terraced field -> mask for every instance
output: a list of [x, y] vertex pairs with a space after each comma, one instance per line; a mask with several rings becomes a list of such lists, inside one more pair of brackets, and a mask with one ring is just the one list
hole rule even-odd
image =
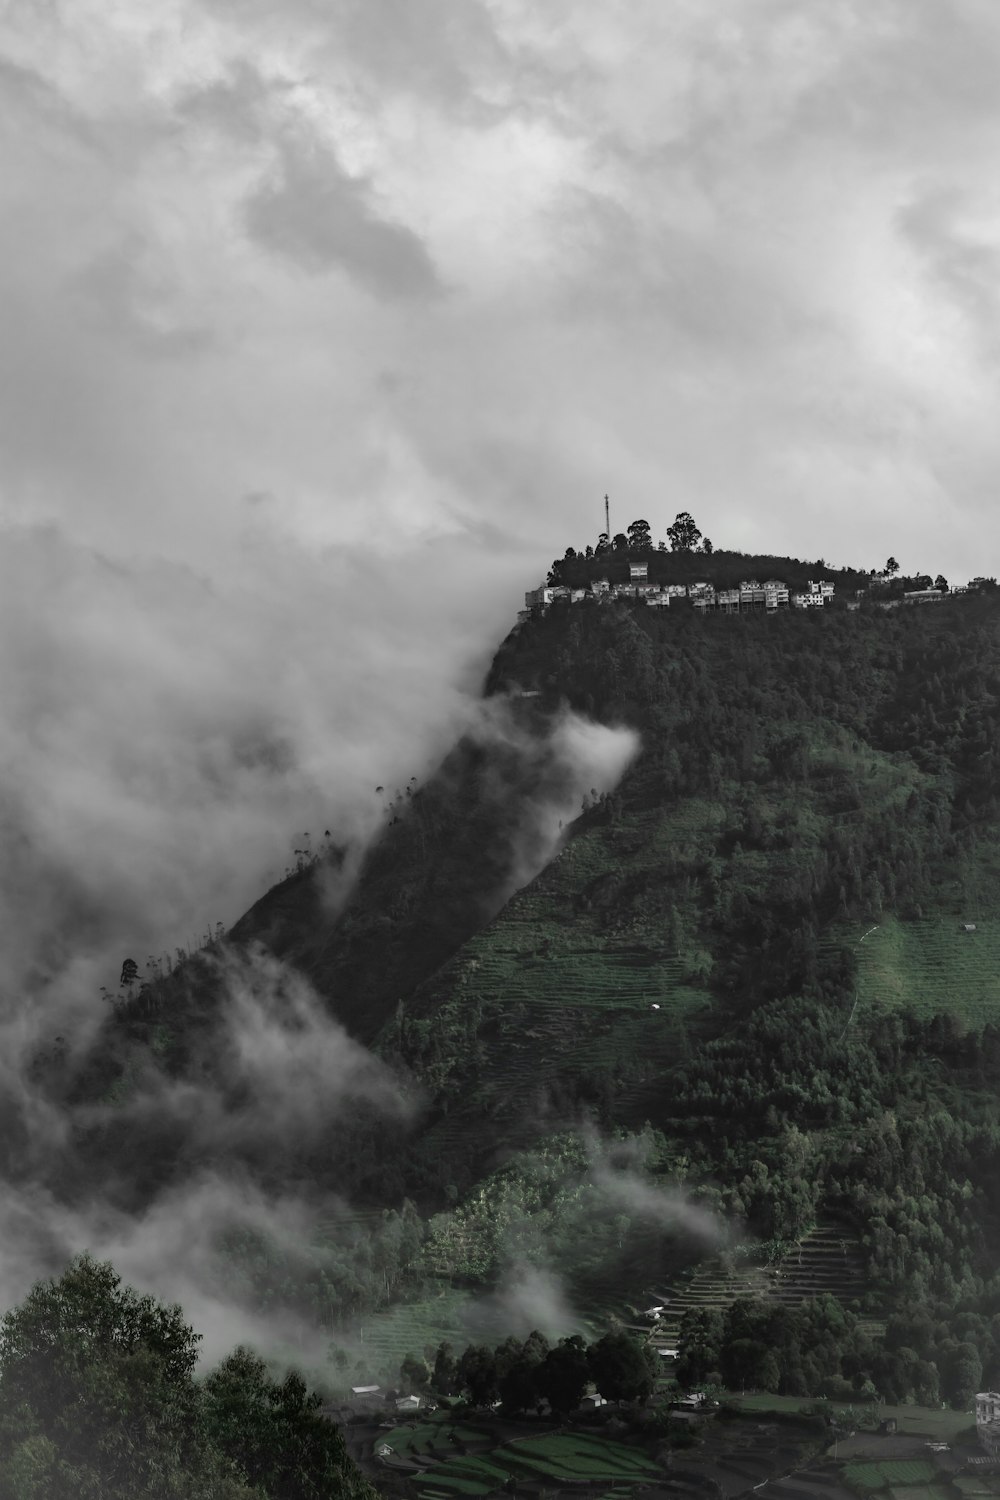
[[[817, 1226], [774, 1267], [734, 1264], [719, 1256], [698, 1266], [691, 1275], [668, 1287], [652, 1290], [650, 1300], [665, 1307], [662, 1315], [652, 1327], [650, 1342], [659, 1349], [676, 1348], [683, 1315], [694, 1308], [723, 1308], [738, 1297], [755, 1297], [792, 1305], [829, 1292], [847, 1305], [861, 1296], [865, 1288], [863, 1256], [854, 1229], [829, 1220]], [[631, 1326], [637, 1330], [649, 1331], [648, 1322], [634, 1321]]]
[[577, 1484], [615, 1483], [616, 1492], [655, 1478], [660, 1469], [639, 1447], [632, 1447], [592, 1434], [575, 1431], [517, 1438], [484, 1452], [470, 1452], [466, 1444], [456, 1442], [452, 1455], [423, 1471], [415, 1491], [422, 1500], [438, 1500], [453, 1494], [486, 1495], [507, 1485], [512, 1480], [530, 1485]]
[[859, 1015], [904, 1006], [925, 1017], [944, 1012], [954, 1014], [976, 1027], [1000, 1019], [1000, 908], [993, 914], [966, 918], [975, 922], [976, 931], [965, 933], [960, 916], [903, 922], [889, 915], [858, 947]]
[[469, 1293], [449, 1290], [440, 1295], [372, 1314], [365, 1319], [361, 1331], [359, 1361], [363, 1366], [363, 1382], [390, 1384], [397, 1382], [401, 1362], [408, 1353], [420, 1354], [427, 1346], [434, 1347], [446, 1338], [460, 1347], [468, 1341], [465, 1312], [471, 1300]]

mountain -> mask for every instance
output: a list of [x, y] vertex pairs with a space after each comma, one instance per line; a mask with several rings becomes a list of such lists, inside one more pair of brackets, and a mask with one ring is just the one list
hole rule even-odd
[[[788, 1246], [824, 1224], [842, 1225], [858, 1262], [857, 1308], [890, 1323], [919, 1298], [951, 1333], [959, 1320], [995, 1381], [1000, 1375], [1000, 1284], [995, 1271], [1000, 1143], [995, 1077], [1000, 1057], [1000, 594], [989, 588], [915, 608], [846, 607], [845, 591], [824, 609], [700, 615], [689, 607], [650, 610], [640, 601], [561, 603], [531, 614], [499, 647], [470, 730], [427, 782], [389, 795], [382, 834], [366, 852], [326, 848], [268, 893], [217, 943], [120, 1005], [82, 1067], [40, 1061], [40, 1073], [73, 1122], [74, 1148], [55, 1177], [67, 1195], [101, 1191], [136, 1209], [204, 1164], [241, 1170], [265, 1188], [351, 1203], [322, 1221], [326, 1247], [298, 1289], [286, 1255], [232, 1251], [249, 1285], [297, 1298], [331, 1326], [351, 1313], [465, 1288], [493, 1294], [516, 1265], [550, 1273], [593, 1318], [733, 1244]], [[302, 976], [351, 1042], [368, 1051], [348, 1109], [283, 1130], [285, 1099], [263, 1097], [276, 1125], [206, 1136], [204, 1110], [175, 1107], [188, 1088], [250, 1121], [257, 1076], [235, 1068], [233, 1038], [221, 1020], [235, 981], [269, 995], [268, 1026], [291, 1013], [300, 1034], [320, 1037], [314, 1012], [280, 974]], [[744, 570], [796, 579], [805, 568], [790, 559], [744, 559]], [[316, 1086], [308, 1058], [297, 1055], [303, 1093]]]

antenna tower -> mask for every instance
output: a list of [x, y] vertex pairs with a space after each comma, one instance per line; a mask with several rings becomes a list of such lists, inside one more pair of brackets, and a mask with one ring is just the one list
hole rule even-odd
[[609, 498], [607, 493], [604, 498], [605, 506], [605, 511], [606, 533], [609, 545], [611, 540], [609, 513]]

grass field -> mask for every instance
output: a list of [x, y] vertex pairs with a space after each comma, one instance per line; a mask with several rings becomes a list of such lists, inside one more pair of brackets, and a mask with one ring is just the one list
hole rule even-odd
[[957, 1015], [976, 1028], [1000, 1018], [1000, 912], [995, 916], [967, 918], [976, 922], [976, 932], [965, 933], [959, 916], [938, 916], [932, 919], [904, 922], [887, 915], [857, 948], [860, 1010], [870, 1013], [904, 1006], [925, 1017], [944, 1012]]
[[[961, 1435], [969, 1433], [973, 1425], [968, 1413], [946, 1409], [912, 1406], [883, 1406], [879, 1408], [881, 1418], [896, 1418], [898, 1433], [907, 1436], [922, 1437], [928, 1440], [952, 1443]], [[744, 1397], [734, 1392], [728, 1399], [745, 1411], [764, 1414], [768, 1412], [798, 1413], [808, 1404], [802, 1398], [777, 1396], [764, 1393]], [[844, 1411], [848, 1407], [843, 1403], [830, 1403], [834, 1411]]]
[[595, 1482], [648, 1481], [659, 1473], [657, 1466], [640, 1449], [585, 1433], [552, 1433], [506, 1443], [486, 1453], [456, 1454], [424, 1471], [417, 1483], [417, 1491], [422, 1500], [438, 1500], [439, 1496], [451, 1494], [485, 1495], [505, 1484], [511, 1478], [528, 1482]]
[[[928, 1485], [937, 1477], [934, 1466], [925, 1459], [900, 1459], [852, 1463], [844, 1465], [844, 1476], [851, 1485], [865, 1491], [874, 1491], [890, 1487]], [[926, 1500], [923, 1496], [914, 1495], [912, 1500]]]

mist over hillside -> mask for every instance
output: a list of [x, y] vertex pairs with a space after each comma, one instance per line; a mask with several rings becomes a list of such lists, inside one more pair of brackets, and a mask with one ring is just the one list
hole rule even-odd
[[[356, 1371], [399, 1356], [398, 1309], [472, 1333], [594, 1327], [685, 1267], [737, 1244], [791, 1243], [832, 1214], [851, 1226], [867, 1268], [857, 1296], [885, 1316], [913, 1295], [980, 1319], [992, 1308], [996, 1102], [985, 1081], [999, 1047], [997, 982], [979, 960], [991, 947], [1000, 880], [998, 816], [1000, 608], [989, 590], [922, 608], [704, 617], [631, 603], [554, 606], [519, 625], [503, 643], [453, 749], [425, 781], [378, 787], [382, 829], [371, 842], [322, 840], [227, 933], [151, 983], [123, 988], [96, 1036], [43, 1036], [7, 1109], [5, 1275], [12, 1290], [87, 1244], [133, 1277], [181, 1298], [209, 1328], [209, 1354], [241, 1337], [325, 1369], [332, 1345]], [[908, 1162], [922, 1184], [919, 1201], [897, 1196], [892, 1163]], [[385, 1354], [362, 1351], [357, 1329], [387, 1319]], [[952, 953], [933, 989], [918, 969], [931, 950]], [[933, 1135], [948, 1110], [947, 1146]]]

